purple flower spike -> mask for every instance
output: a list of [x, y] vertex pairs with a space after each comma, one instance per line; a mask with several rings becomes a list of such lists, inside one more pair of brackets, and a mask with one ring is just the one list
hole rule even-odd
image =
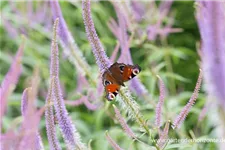
[[167, 16], [168, 12], [169, 13], [171, 6], [173, 2], [173, 0], [169, 1], [162, 1], [159, 6], [159, 9], [160, 13], [163, 13], [160, 15]]
[[115, 150], [122, 150], [124, 149], [120, 148], [120, 146], [112, 139], [108, 133], [108, 131], [106, 131], [105, 135], [106, 133], [106, 138], [113, 148]]
[[22, 126], [22, 131], [19, 131], [24, 134], [22, 134], [23, 138], [20, 143], [19, 145], [19, 149], [18, 147], [15, 148], [20, 150], [29, 149], [44, 150], [43, 144], [41, 138], [41, 137], [37, 130], [38, 130], [38, 126], [42, 115], [44, 112], [45, 108], [43, 106], [43, 108], [35, 112], [30, 112], [24, 116], [24, 120]]
[[180, 127], [181, 124], [185, 119], [189, 112], [191, 108], [194, 104], [198, 97], [198, 94], [201, 86], [202, 78], [202, 71], [200, 70], [199, 76], [196, 84], [195, 89], [190, 99], [186, 105], [182, 110], [178, 116], [176, 118], [173, 123], [172, 128], [175, 129], [175, 128]]
[[8, 20], [3, 18], [5, 17], [3, 15], [2, 18], [2, 24], [3, 26], [6, 30], [9, 36], [14, 39], [18, 37], [19, 35], [18, 31], [14, 28], [16, 27], [13, 27], [12, 23]]
[[201, 36], [201, 50], [202, 66], [204, 74], [204, 76], [206, 84], [206, 89], [209, 95], [217, 98], [219, 103], [225, 108], [225, 52], [225, 28], [224, 24], [225, 16], [225, 3], [221, 1], [222, 2], [216, 1], [202, 1], [197, 3], [197, 19], [200, 32]]
[[63, 135], [63, 137], [69, 150], [80, 149], [80, 150], [87, 149], [84, 144], [80, 141], [80, 137], [79, 133], [77, 133], [76, 129], [68, 115], [62, 95], [60, 85], [58, 73], [59, 69], [58, 63], [59, 65], [58, 54], [58, 46], [56, 40], [57, 42], [57, 35], [59, 19], [58, 17], [55, 21], [53, 29], [53, 37], [51, 49], [51, 68], [50, 73], [51, 71], [52, 87], [53, 85], [52, 89], [54, 102], [54, 107], [56, 112], [56, 116], [59, 123], [59, 126]]
[[53, 76], [53, 89], [54, 101], [54, 105], [56, 113], [57, 118], [59, 123], [59, 126], [63, 135], [63, 137], [67, 145], [68, 149], [72, 150], [75, 149], [81, 149], [79, 150], [86, 149], [83, 147], [85, 147], [83, 143], [80, 142], [80, 136], [77, 132], [71, 120], [68, 115], [68, 113], [65, 106], [60, 87], [59, 82], [57, 76], [55, 79]]
[[72, 106], [77, 106], [83, 104], [90, 110], [96, 110], [98, 108], [97, 105], [95, 105], [89, 102], [88, 100], [88, 96], [83, 96], [79, 99], [74, 101], [70, 100], [66, 100], [65, 103], [66, 104]]
[[144, 4], [138, 1], [131, 1], [131, 6], [133, 11], [132, 12], [134, 15], [136, 21], [139, 22], [142, 20], [145, 14], [146, 9]]
[[61, 146], [60, 148], [59, 143], [57, 136], [56, 137], [56, 132], [54, 118], [53, 108], [52, 106], [54, 101], [53, 98], [53, 88], [52, 90], [53, 84], [52, 85], [53, 81], [53, 80], [52, 78], [51, 83], [50, 88], [49, 88], [46, 100], [46, 108], [45, 113], [46, 127], [47, 135], [50, 147], [51, 150], [61, 150]]
[[59, 58], [57, 39], [57, 30], [59, 21], [58, 17], [55, 21], [53, 28], [53, 37], [51, 45], [51, 54], [50, 69], [50, 77], [58, 77], [59, 75], [59, 62], [58, 58], [59, 60], [58, 56]]
[[26, 113], [28, 102], [28, 91], [31, 89], [27, 88], [23, 91], [21, 105], [21, 114], [24, 116]]
[[[5, 77], [2, 82], [0, 90], [1, 97], [0, 98], [0, 105], [1, 103], [0, 110], [0, 118], [2, 118], [6, 110], [7, 102], [8, 97], [13, 90], [17, 83], [22, 71], [22, 65], [21, 63], [23, 52], [25, 40], [23, 36], [23, 40], [18, 50], [16, 55], [13, 59], [13, 61], [10, 67], [10, 69], [7, 73]], [[0, 131], [1, 129], [1, 121], [3, 120], [0, 120]]]
[[159, 80], [160, 95], [158, 103], [156, 107], [156, 111], [155, 111], [156, 113], [156, 117], [155, 124], [159, 129], [161, 125], [162, 108], [163, 104], [164, 104], [165, 92], [165, 87], [163, 82], [161, 78], [159, 77], [161, 76], [157, 76]]
[[116, 47], [114, 49], [112, 54], [110, 58], [110, 61], [113, 62], [115, 61], [119, 50], [120, 44], [121, 43], [117, 43]]
[[[54, 20], [57, 18], [59, 18], [59, 31], [58, 31], [60, 39], [60, 43], [62, 46], [64, 50], [64, 54], [67, 56], [71, 63], [73, 63], [76, 67], [80, 75], [83, 76], [84, 80], [86, 80], [85, 82], [88, 82], [84, 75], [89, 75], [87, 76], [91, 77], [90, 72], [89, 73], [90, 68], [83, 55], [81, 51], [77, 45], [71, 34], [71, 33], [68, 28], [61, 11], [60, 5], [59, 5], [58, 1], [50, 1], [53, 18]], [[78, 81], [79, 83], [79, 80]]]
[[213, 105], [213, 102], [211, 101], [210, 100], [207, 104], [206, 102], [203, 108], [199, 114], [198, 121], [199, 124], [204, 118], [205, 116], [206, 118], [207, 113], [212, 105]]
[[79, 93], [83, 93], [81, 92], [85, 89], [83, 88], [89, 86], [89, 84], [86, 78], [84, 78], [86, 77], [80, 74], [78, 74], [77, 77], [77, 86], [74, 92]]
[[111, 63], [105, 52], [101, 42], [100, 41], [96, 32], [93, 21], [91, 15], [90, 0], [82, 0], [83, 14], [83, 18], [85, 26], [87, 37], [88, 35], [88, 39], [91, 44], [93, 53], [94, 53], [95, 58], [98, 65], [100, 69], [101, 73], [102, 73], [107, 69], [110, 67]]
[[59, 18], [59, 29], [58, 33], [60, 38], [63, 42], [65, 45], [65, 46], [69, 44], [70, 41], [73, 41], [71, 33], [69, 31], [65, 21], [62, 14], [60, 6], [58, 2], [59, 1], [50, 1], [51, 7], [53, 18], [54, 20], [58, 18]]
[[161, 133], [159, 137], [159, 140], [157, 142], [158, 147], [161, 149], [163, 149], [164, 145], [165, 147], [166, 141], [167, 143], [169, 129], [170, 121], [167, 121], [163, 131]]
[[134, 133], [128, 125], [125, 120], [120, 113], [120, 112], [116, 106], [114, 105], [113, 105], [116, 116], [117, 119], [122, 127], [129, 137], [136, 139], [136, 135]]

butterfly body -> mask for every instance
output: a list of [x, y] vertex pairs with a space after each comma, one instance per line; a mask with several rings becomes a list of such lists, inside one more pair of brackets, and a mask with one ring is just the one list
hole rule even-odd
[[114, 99], [118, 93], [121, 86], [125, 86], [124, 83], [125, 82], [131, 79], [137, 75], [141, 70], [141, 68], [137, 65], [127, 65], [123, 63], [117, 63], [117, 62], [112, 65], [103, 73], [102, 77], [102, 81], [105, 88], [106, 94], [106, 98], [110, 101]]

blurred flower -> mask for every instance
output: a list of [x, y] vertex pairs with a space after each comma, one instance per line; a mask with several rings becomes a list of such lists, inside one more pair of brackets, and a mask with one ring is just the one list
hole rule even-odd
[[169, 12], [173, 2], [173, 0], [169, 0], [171, 1], [161, 1], [159, 6], [159, 10], [161, 14], [162, 13], [161, 15], [165, 15], [164, 16], [168, 15]]
[[216, 97], [219, 103], [225, 108], [225, 53], [225, 28], [224, 24], [225, 16], [225, 3], [223, 2], [206, 2], [202, 1], [197, 3], [197, 19], [200, 32], [201, 36], [201, 49], [200, 47], [201, 52], [202, 66], [206, 84], [206, 89], [209, 95], [212, 96]]
[[152, 41], [156, 40], [156, 39], [158, 35], [162, 38], [160, 39], [164, 39], [171, 33], [183, 32], [182, 31], [182, 29], [178, 28], [171, 28], [171, 24], [169, 24], [166, 26], [162, 28], [162, 23], [160, 19], [156, 24], [150, 25], [147, 27], [148, 40]]
[[84, 87], [85, 87], [89, 86], [90, 83], [89, 83], [84, 75], [78, 73], [77, 76], [77, 85], [75, 91], [75, 92], [80, 93], [82, 93], [84, 91]]
[[74, 101], [70, 100], [65, 100], [65, 104], [72, 106], [77, 106], [83, 104], [90, 110], [92, 110], [92, 111], [97, 109], [99, 107], [93, 104], [88, 101], [88, 96], [82, 96], [81, 98], [77, 100], [72, 100]]
[[200, 70], [199, 76], [196, 84], [195, 89], [191, 97], [188, 102], [185, 106], [180, 113], [173, 122], [172, 128], [174, 129], [178, 127], [180, 127], [181, 123], [184, 121], [190, 110], [194, 104], [198, 97], [198, 94], [201, 86], [202, 78], [202, 71]]
[[4, 16], [2, 16], [2, 25], [7, 32], [10, 37], [14, 39], [14, 38], [19, 36], [21, 34], [17, 32], [19, 31], [14, 27], [13, 28], [12, 22], [4, 18]]
[[[118, 3], [113, 3], [117, 15], [118, 21], [118, 25], [115, 20], [111, 19], [110, 23], [108, 24], [111, 30], [116, 37], [120, 43], [121, 50], [121, 54], [118, 60], [120, 62], [122, 62], [128, 64], [133, 64], [133, 62], [131, 56], [129, 47], [130, 43], [130, 40], [127, 34], [128, 28], [128, 23], [125, 18], [126, 18]], [[131, 87], [130, 85], [131, 90], [136, 92], [137, 95], [142, 96], [146, 95], [147, 94], [147, 90], [137, 77], [130, 81], [131, 83]]]
[[145, 14], [146, 5], [143, 4], [143, 3], [136, 1], [132, 0], [131, 3], [131, 7], [134, 17], [137, 22], [140, 22], [143, 18]]
[[0, 89], [0, 95], [1, 93], [0, 102], [1, 106], [0, 113], [0, 119], [1, 117], [0, 125], [0, 129], [1, 131], [2, 118], [6, 110], [7, 105], [7, 101], [8, 97], [14, 89], [17, 84], [17, 83], [22, 71], [22, 65], [21, 63], [23, 54], [25, 39], [23, 36], [22, 40], [23, 40], [18, 50], [16, 55], [13, 59], [13, 61], [8, 72], [5, 76], [5, 77], [2, 82]]
[[[64, 50], [63, 52], [64, 52], [71, 62], [75, 65], [77, 69], [79, 74], [82, 75], [85, 80], [87, 79], [83, 76], [90, 74], [91, 73], [87, 70], [90, 70], [90, 67], [83, 56], [83, 55], [80, 50], [72, 36], [63, 17], [60, 6], [58, 2], [59, 1], [51, 1], [50, 3], [53, 16], [53, 19], [59, 18], [59, 32], [60, 42]], [[79, 83], [79, 80], [78, 81]]]
[[213, 102], [211, 101], [207, 103], [207, 101], [205, 104], [200, 113], [199, 112], [198, 123], [199, 123], [203, 120], [209, 110], [209, 109], [213, 104]]
[[105, 134], [106, 134], [106, 138], [113, 148], [115, 150], [122, 150], [124, 149], [120, 148], [120, 146], [112, 139], [108, 133], [108, 131], [106, 131]]
[[118, 42], [113, 51], [111, 55], [110, 60], [111, 62], [115, 62], [119, 49], [120, 45], [120, 43]]
[[31, 87], [24, 90], [21, 101], [21, 113], [23, 118], [21, 126], [19, 130], [20, 131], [15, 131], [16, 127], [16, 125], [20, 122], [16, 119], [14, 120], [9, 130], [0, 137], [1, 139], [1, 146], [5, 149], [15, 149], [22, 150], [27, 149], [38, 150], [42, 150], [44, 149], [41, 137], [39, 133], [38, 132], [38, 126], [41, 119], [42, 114], [44, 113], [45, 107], [43, 107], [38, 110], [35, 108], [34, 103], [35, 105], [36, 96], [38, 88], [38, 74], [34, 75], [32, 78], [32, 85]]
[[[21, 1], [21, 3], [10, 1], [9, 0], [10, 13], [11, 13], [15, 15], [17, 19], [13, 19], [13, 17], [8, 17], [7, 15], [2, 19], [4, 28], [5, 28], [12, 38], [16, 38], [19, 36], [17, 35], [23, 34], [29, 37], [29, 33], [30, 27], [36, 29], [37, 29], [37, 26], [42, 26], [44, 27], [40, 29], [42, 30], [44, 34], [49, 33], [52, 21], [52, 20], [48, 18], [51, 18], [51, 14], [48, 10], [48, 2], [39, 2], [38, 5], [35, 4], [31, 1], [23, 3]], [[18, 6], [18, 5], [23, 5], [24, 6], [22, 7]], [[18, 20], [21, 21], [17, 24], [16, 24]], [[23, 22], [22, 26], [21, 23], [21, 22]], [[25, 22], [26, 26], [24, 24]], [[22, 4], [27, 4], [25, 5]], [[18, 26], [19, 24], [19, 28]]]
[[[179, 28], [172, 28], [173, 23], [174, 21], [173, 16], [169, 15], [168, 16], [173, 0], [169, 1], [161, 1], [158, 7], [157, 6], [155, 2], [156, 1], [143, 1], [145, 2], [139, 1], [131, 1], [131, 5], [126, 5], [126, 3], [123, 3], [127, 6], [130, 6], [128, 11], [123, 11], [125, 12], [129, 14], [130, 15], [125, 15], [132, 19], [125, 19], [131, 21], [128, 25], [131, 31], [132, 32], [136, 32], [138, 36], [142, 37], [143, 36], [147, 33], [148, 40], [153, 41], [155, 41], [158, 37], [159, 36], [162, 40], [164, 39], [171, 33], [181, 32], [183, 30]], [[127, 10], [125, 6], [123, 5], [122, 4], [123, 10]], [[144, 23], [145, 27], [143, 29], [143, 25]]]
[[36, 95], [34, 95], [37, 89], [36, 90], [32, 84], [32, 88], [28, 88], [24, 90], [21, 103], [21, 112], [24, 119], [23, 124], [22, 122], [22, 127], [20, 132], [23, 133], [23, 136], [19, 145], [19, 150], [27, 149], [31, 149], [42, 150], [44, 149], [41, 137], [38, 131], [38, 126], [42, 115], [45, 109], [44, 107], [37, 111], [34, 106], [34, 102], [36, 98]]
[[[202, 60], [201, 63], [203, 70], [206, 88], [207, 93], [210, 98], [215, 98], [219, 107], [218, 121], [214, 121], [214, 117], [212, 121], [217, 124], [217, 132], [218, 138], [224, 138], [225, 134], [225, 127], [224, 129], [225, 123], [224, 119], [225, 109], [225, 28], [224, 24], [225, 16], [225, 3], [221, 1], [222, 2], [216, 1], [202, 1], [197, 3], [197, 11], [196, 16], [200, 32], [201, 38], [200, 56]], [[221, 150], [225, 149], [225, 145], [222, 141], [219, 145]], [[208, 109], [206, 105], [201, 114], [200, 117], [204, 116], [204, 112]]]

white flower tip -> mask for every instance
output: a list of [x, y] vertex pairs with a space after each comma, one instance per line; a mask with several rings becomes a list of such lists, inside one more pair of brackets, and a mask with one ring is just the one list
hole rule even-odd
[[26, 38], [27, 37], [23, 34], [21, 34], [22, 42], [25, 42]]
[[115, 108], [113, 109], [117, 108], [114, 104], [111, 105]]
[[159, 79], [160, 79], [162, 78], [158, 75], [155, 76]]
[[171, 125], [172, 129], [176, 130], [174, 129], [178, 127], [173, 124]]

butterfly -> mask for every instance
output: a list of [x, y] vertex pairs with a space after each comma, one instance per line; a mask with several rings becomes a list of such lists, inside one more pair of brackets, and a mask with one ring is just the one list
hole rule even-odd
[[106, 98], [110, 101], [111, 101], [115, 98], [118, 93], [121, 86], [125, 86], [124, 83], [125, 82], [133, 78], [138, 74], [140, 73], [141, 69], [139, 65], [127, 65], [123, 63], [117, 63], [117, 62], [112, 65], [103, 73], [102, 77], [102, 81], [103, 85], [105, 88], [106, 94]]

